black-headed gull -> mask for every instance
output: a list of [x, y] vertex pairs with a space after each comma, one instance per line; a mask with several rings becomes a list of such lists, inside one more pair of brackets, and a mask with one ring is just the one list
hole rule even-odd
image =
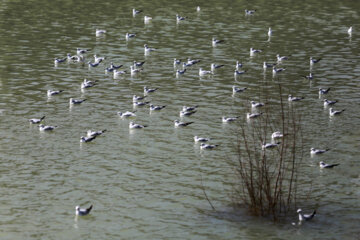
[[67, 60], [67, 56], [66, 58], [56, 58], [54, 59], [54, 63], [55, 65], [59, 63], [65, 62]]
[[178, 120], [174, 120], [174, 126], [177, 127], [185, 127], [195, 122], [182, 122]]
[[123, 70], [118, 70], [114, 69], [113, 72], [113, 74], [114, 78], [115, 78], [122, 75], [126, 74], [128, 72], [126, 70], [122, 71]]
[[202, 137], [194, 136], [194, 142], [207, 142], [211, 140], [211, 138], [206, 138]]
[[277, 132], [273, 132], [271, 138], [272, 136], [272, 139], [282, 138], [283, 136], [283, 134], [279, 131], [275, 131]]
[[133, 61], [133, 66], [136, 67], [140, 67], [144, 65], [145, 61], [137, 62], [138, 61]]
[[94, 86], [98, 83], [95, 83], [98, 81], [92, 81], [85, 79], [84, 80], [81, 84], [81, 89], [89, 88]]
[[148, 16], [144, 16], [144, 22], [145, 24], [149, 23], [152, 19], [152, 17]]
[[50, 97], [54, 95], [55, 95], [59, 94], [64, 91], [62, 90], [47, 90], [47, 96]]
[[319, 88], [319, 95], [324, 95], [328, 93], [331, 89], [332, 88], [322, 89], [324, 88]]
[[248, 88], [246, 87], [241, 88], [236, 86], [232, 86], [233, 93], [239, 93], [243, 92]]
[[352, 35], [353, 27], [351, 27], [353, 26], [349, 27], [347, 32], [348, 32], [349, 35]]
[[256, 9], [251, 10], [245, 9], [245, 14], [248, 15], [253, 15], [256, 11]]
[[176, 71], [176, 76], [179, 77], [179, 76], [184, 74], [185, 73], [187, 69], [179, 70], [178, 68]]
[[212, 71], [204, 70], [201, 68], [199, 68], [199, 76], [203, 76], [213, 74], [213, 72]]
[[102, 29], [96, 29], [95, 34], [97, 37], [101, 36], [106, 33], [106, 30]]
[[238, 69], [243, 67], [243, 64], [238, 61], [236, 61], [235, 68], [236, 70], [240, 70]]
[[134, 17], [138, 14], [139, 14], [143, 12], [143, 10], [140, 10], [132, 9], [132, 13]]
[[137, 102], [133, 102], [133, 105], [134, 107], [139, 106], [144, 106], [150, 103], [150, 101], [142, 102], [141, 102], [135, 101]]
[[177, 14], [176, 13], [176, 18], [177, 22], [179, 22], [184, 20], [188, 17], [183, 17]]
[[91, 49], [85, 49], [77, 48], [77, 55], [81, 55], [87, 53], [89, 51], [91, 51]]
[[127, 41], [132, 38], [136, 37], [136, 34], [134, 33], [126, 33], [125, 36], [125, 38]]
[[287, 56], [281, 56], [278, 54], [275, 56], [277, 57], [277, 61], [280, 62], [285, 61], [283, 60], [287, 60], [290, 58]]
[[144, 52], [147, 53], [157, 50], [154, 48], [148, 47], [148, 45], [146, 44], [144, 44]]
[[40, 124], [39, 126], [38, 126], [40, 131], [51, 131], [55, 129], [56, 128], [58, 127], [56, 126], [52, 126]]
[[194, 59], [188, 58], [186, 64], [190, 64], [190, 66], [196, 64], [200, 62], [202, 60], [196, 59]]
[[131, 118], [136, 117], [136, 116], [135, 112], [137, 111], [127, 111], [125, 112], [117, 112], [118, 115], [122, 118]]
[[312, 65], [319, 62], [322, 58], [316, 59], [312, 57], [310, 57], [310, 65]]
[[321, 160], [319, 164], [320, 168], [332, 168], [339, 165], [341, 164], [327, 164], [322, 161]]
[[311, 148], [310, 150], [310, 154], [313, 155], [322, 154], [330, 150], [331, 149], [319, 149]]
[[250, 101], [252, 108], [256, 108], [263, 107], [265, 104], [261, 102], [251, 101]]
[[234, 72], [234, 76], [236, 76], [244, 74], [248, 71], [247, 70], [241, 71], [235, 69]]
[[88, 62], [89, 69], [90, 68], [99, 66], [100, 63], [99, 62], [95, 62], [93, 63], [89, 61]]
[[262, 113], [247, 113], [247, 119], [251, 119], [259, 117], [264, 113], [260, 112]]
[[77, 216], [84, 216], [89, 214], [92, 209], [93, 205], [92, 204], [89, 208], [83, 209], [85, 208], [80, 208], [80, 206], [76, 206], [75, 209], [76, 210], [75, 213]]
[[225, 123], [233, 122], [237, 120], [238, 120], [239, 117], [229, 117], [223, 116], [222, 118], [222, 122]]
[[80, 138], [80, 142], [85, 142], [85, 143], [93, 141], [97, 136], [93, 136], [87, 137], [81, 136]]
[[180, 111], [179, 116], [182, 117], [186, 116], [190, 116], [198, 111], [195, 111], [197, 110], [193, 111]]
[[163, 109], [167, 106], [165, 105], [156, 105], [150, 104], [150, 111], [158, 111]]
[[29, 119], [29, 122], [33, 124], [37, 124], [41, 122], [41, 121], [45, 119], [45, 116], [42, 116], [42, 117], [38, 119], [36, 118]]
[[105, 129], [103, 130], [97, 131], [93, 131], [89, 130], [87, 131], [87, 135], [88, 137], [99, 136], [106, 132], [107, 130]]
[[70, 105], [75, 104], [80, 104], [87, 100], [88, 99], [76, 99], [70, 98], [69, 101]]
[[184, 106], [182, 107], [182, 111], [193, 111], [197, 109], [198, 107], [198, 105], [194, 105], [196, 106]]
[[312, 80], [314, 76], [310, 71], [309, 75], [301, 75], [302, 77], [306, 79], [311, 80]]
[[143, 71], [143, 69], [137, 69], [133, 66], [131, 64], [130, 69], [131, 76], [132, 75], [139, 73]]
[[114, 65], [114, 64], [112, 61], [110, 64], [110, 68], [117, 69], [121, 68], [123, 65], [119, 64], [121, 65]]
[[268, 37], [271, 37], [272, 36], [272, 32], [273, 32], [271, 28], [272, 27], [269, 27], [268, 31], [267, 35], [268, 33]]
[[216, 144], [214, 145], [203, 143], [201, 143], [200, 148], [201, 149], [213, 149], [219, 146], [219, 145]]
[[132, 129], [140, 129], [148, 127], [147, 125], [143, 125], [137, 124], [131, 121], [129, 124], [129, 128]]
[[288, 101], [290, 102], [299, 101], [305, 98], [303, 97], [293, 97], [290, 93], [288, 96]]
[[216, 46], [216, 45], [224, 42], [224, 40], [219, 40], [214, 37], [212, 39], [212, 46]]
[[330, 108], [329, 111], [329, 115], [332, 116], [338, 115], [345, 111], [345, 109], [339, 110], [335, 110], [332, 108]]
[[273, 67], [273, 71], [272, 69], [273, 74], [274, 74], [287, 70], [284, 68], [276, 68], [274, 65]]
[[214, 72], [216, 68], [217, 69], [220, 68], [226, 65], [217, 65], [213, 63], [211, 65], [211, 71]]
[[133, 95], [133, 102], [135, 102], [143, 100], [148, 96], [141, 96]]
[[106, 57], [100, 57], [95, 54], [94, 56], [93, 54], [94, 60], [95, 63], [100, 63], [106, 59]]
[[197, 12], [200, 12], [201, 10], [200, 6], [197, 6], [196, 9]]
[[325, 107], [336, 104], [338, 101], [337, 100], [331, 101], [333, 100], [324, 99], [324, 107]]
[[254, 55], [254, 54], [262, 52], [262, 50], [258, 49], [250, 48], [250, 56]]
[[156, 92], [155, 91], [159, 89], [157, 88], [149, 88], [146, 86], [144, 86], [144, 94]]
[[299, 215], [299, 220], [300, 222], [305, 221], [311, 220], [316, 214], [316, 210], [312, 211], [314, 212], [310, 214], [303, 214], [301, 209], [298, 209], [297, 212]]
[[272, 149], [276, 147], [281, 143], [279, 142], [275, 143], [263, 143], [262, 146], [262, 150], [268, 149]]
[[265, 62], [263, 62], [263, 68], [265, 69], [269, 68], [273, 68], [276, 64], [269, 63]]

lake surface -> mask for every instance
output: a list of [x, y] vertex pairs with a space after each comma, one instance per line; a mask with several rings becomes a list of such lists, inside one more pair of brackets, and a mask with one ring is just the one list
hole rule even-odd
[[[359, 17], [360, 1], [259, 1], [201, 1], [116, 1], [66, 1], [2, 1], [0, 5], [0, 191], [0, 239], [235, 239], [358, 239], [360, 235], [360, 174], [359, 170], [360, 120], [360, 104]], [[249, 100], [261, 101], [263, 85], [267, 81], [271, 102], [279, 102], [278, 83], [282, 85], [285, 99], [288, 94], [305, 97], [297, 106], [303, 117], [304, 155], [301, 174], [312, 181], [312, 198], [301, 206], [306, 213], [316, 207], [318, 214], [313, 221], [299, 226], [290, 224], [297, 221], [296, 212], [287, 221], [276, 223], [249, 216], [245, 212], [233, 213], [229, 196], [234, 175], [226, 159], [234, 155], [233, 145], [236, 140], [236, 124], [222, 124], [221, 116], [241, 116], [239, 121], [246, 122], [245, 114], [251, 110]], [[163, 111], [150, 113], [148, 107], [137, 109], [135, 122], [148, 125], [147, 129], [129, 130], [129, 121], [118, 117], [116, 112], [133, 110], [132, 95], [142, 95], [144, 85], [160, 88], [147, 97], [155, 105], [168, 105]], [[75, 55], [77, 47], [91, 49], [86, 61], [93, 61], [92, 54], [108, 57], [99, 67], [89, 69], [87, 64], [63, 63], [54, 66], [54, 57], [65, 57], [67, 53]], [[134, 60], [145, 61], [142, 74], [114, 79], [112, 74], [105, 74], [104, 70], [110, 63], [123, 64], [127, 71]], [[333, 108], [347, 110], [341, 115], [331, 119], [318, 94], [318, 87], [332, 89], [326, 98], [339, 101]], [[197, 113], [182, 120], [195, 122], [185, 128], [174, 128], [173, 121], [178, 118], [182, 105], [199, 105]], [[175, 57], [184, 60], [189, 57], [202, 60], [177, 79], [172, 63]], [[276, 62], [276, 54], [292, 56], [280, 66], [287, 69], [273, 78], [271, 70], [263, 71], [262, 62]], [[211, 137], [218, 148], [211, 151], [200, 151], [199, 144], [194, 144], [194, 135]], [[37, 126], [29, 124], [28, 119], [45, 116], [45, 124], [59, 126], [52, 132], [40, 132]], [[108, 130], [93, 142], [80, 144], [79, 139], [88, 130]], [[91, 215], [75, 220], [75, 205], [85, 206], [94, 205]], [[199, 78], [198, 68], [210, 70], [210, 63], [225, 64], [212, 76]], [[310, 82], [300, 76], [309, 74], [309, 56], [323, 59], [312, 68], [315, 77]], [[242, 62], [247, 73], [234, 79], [235, 60]], [[308, 151], [311, 147], [331, 149], [328, 153], [311, 158]], [[99, 82], [95, 87], [81, 91], [80, 85], [84, 78]], [[336, 169], [319, 170], [318, 162], [341, 163]], [[82, 105], [69, 107], [69, 97], [87, 99]], [[250, 88], [245, 92], [232, 97], [232, 85]], [[47, 89], [60, 89], [65, 91], [48, 99], [46, 94]], [[217, 210], [213, 211], [204, 197], [202, 185]], [[144, 44], [158, 49], [144, 57]], [[249, 47], [264, 50], [253, 57], [249, 56]], [[212, 48], [211, 37], [226, 41]], [[95, 36], [96, 28], [108, 30], [101, 38]], [[138, 34], [133, 40], [125, 41], [125, 32]], [[145, 11], [133, 18], [131, 9], [135, 7]], [[258, 9], [253, 16], [245, 16], [244, 9]], [[189, 19], [177, 24], [175, 18], [176, 13]], [[144, 24], [144, 15], [153, 17], [150, 23]], [[268, 26], [273, 28], [272, 38], [267, 37]], [[350, 37], [347, 31], [350, 26], [355, 27]], [[196, 5], [201, 6], [201, 12], [196, 12]]]

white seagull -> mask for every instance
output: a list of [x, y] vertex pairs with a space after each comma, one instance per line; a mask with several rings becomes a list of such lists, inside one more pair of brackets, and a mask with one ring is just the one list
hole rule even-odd
[[247, 119], [251, 119], [259, 117], [264, 113], [260, 112], [262, 113], [247, 113]]
[[86, 142], [84, 143], [89, 142], [90, 142], [94, 140], [97, 136], [93, 136], [87, 137], [81, 136], [80, 138], [80, 142]]
[[327, 164], [322, 161], [321, 160], [319, 164], [320, 168], [332, 168], [339, 165], [341, 164]]
[[200, 12], [201, 10], [200, 6], [197, 6], [196, 9], [197, 12]]
[[152, 17], [146, 16], [144, 16], [144, 22], [145, 24], [149, 23], [152, 19]]
[[200, 149], [213, 149], [219, 146], [219, 145], [216, 144], [214, 145], [202, 143], [201, 142]]
[[329, 111], [329, 115], [332, 116], [338, 115], [345, 111], [345, 109], [339, 110], [335, 110], [332, 108], [330, 108]]
[[266, 63], [268, 62], [263, 62], [263, 68], [265, 69], [269, 68], [273, 68], [276, 64]]
[[250, 56], [253, 56], [254, 54], [262, 52], [262, 50], [258, 49], [250, 48]]
[[194, 111], [180, 111], [179, 115], [180, 117], [189, 116], [197, 112], [196, 110]]
[[267, 35], [268, 33], [268, 37], [271, 37], [273, 31], [272, 31], [271, 27], [269, 27], [268, 31]]
[[75, 104], [80, 104], [88, 99], [76, 99], [70, 98], [69, 101], [70, 105]]
[[196, 106], [183, 106], [182, 111], [188, 112], [189, 111], [193, 111], [197, 109], [198, 107], [198, 105], [194, 105]]
[[86, 53], [92, 49], [85, 49], [77, 48], [77, 55], [81, 55]]
[[214, 37], [212, 39], [212, 46], [215, 47], [216, 45], [224, 42], [224, 40], [219, 40]]
[[179, 22], [184, 20], [188, 17], [184, 17], [177, 15], [179, 14], [176, 14], [176, 18], [177, 22]]
[[182, 122], [178, 120], [174, 120], [174, 126], [177, 127], [185, 127], [195, 122]]
[[232, 86], [233, 93], [236, 94], [234, 93], [239, 93], [243, 92], [248, 88], [246, 87], [241, 88], [234, 85], [235, 86]]
[[151, 48], [147, 46], [149, 45], [145, 44], [144, 45], [144, 50], [145, 54], [156, 50], [155, 48]]
[[126, 33], [125, 36], [125, 38], [127, 41], [131, 38], [133, 38], [137, 35], [134, 33]]
[[263, 143], [262, 146], [262, 150], [268, 149], [272, 149], [276, 147], [281, 143], [279, 142], [275, 143]]
[[144, 11], [140, 10], [132, 9], [132, 12], [134, 18], [137, 14], [143, 13], [142, 12]]
[[99, 136], [106, 132], [107, 130], [105, 129], [103, 130], [97, 131], [93, 131], [89, 130], [87, 131], [87, 135], [88, 137]]
[[194, 136], [194, 142], [207, 142], [211, 140], [211, 138], [206, 138], [202, 137]]
[[251, 101], [250, 101], [252, 108], [256, 108], [263, 107], [265, 104], [261, 102]]
[[56, 128], [58, 127], [56, 126], [52, 126], [40, 124], [39, 126], [39, 130], [42, 131], [51, 131], [55, 129]]
[[136, 67], [140, 67], [144, 65], [145, 61], [138, 62], [134, 60], [133, 62], [133, 66]]
[[338, 101], [334, 100], [334, 101], [326, 99], [324, 99], [324, 107], [325, 107], [336, 104]]
[[239, 68], [242, 68], [243, 64], [241, 63], [238, 62], [240, 61], [236, 61], [235, 68], [237, 70], [239, 70]]
[[55, 95], [59, 94], [64, 91], [62, 90], [47, 90], [47, 96], [50, 97], [54, 95]]
[[212, 71], [204, 70], [201, 68], [199, 68], [199, 76], [205, 76], [206, 75], [213, 74], [213, 72]]
[[282, 138], [283, 136], [283, 134], [279, 131], [277, 131], [273, 133], [272, 134], [271, 138], [273, 139]]
[[113, 72], [113, 77], [115, 78], [121, 75], [123, 75], [127, 73], [127, 71], [126, 70], [122, 71], [123, 70], [118, 70], [114, 69]]
[[247, 71], [248, 70], [240, 71], [239, 71], [235, 69], [234, 71], [234, 75], [235, 77], [239, 75], [245, 74]]
[[273, 74], [274, 74], [287, 70], [284, 68], [276, 68], [274, 65], [273, 67], [273, 72], [272, 70]]
[[54, 60], [54, 64], [57, 65], [59, 63], [65, 62], [67, 59], [67, 57], [62, 59], [60, 58], [55, 58]]
[[148, 96], [141, 96], [133, 95], [133, 102], [135, 102], [143, 100]]
[[287, 60], [290, 58], [287, 56], [281, 56], [278, 54], [276, 55], [277, 59], [278, 62], [282, 62], [283, 60]]
[[75, 209], [76, 210], [75, 213], [77, 216], [84, 216], [89, 214], [92, 209], [93, 205], [89, 206], [91, 207], [85, 209], [81, 208], [79, 207], [81, 206], [76, 206]]
[[290, 102], [299, 101], [305, 98], [303, 97], [293, 97], [290, 93], [288, 96], [288, 101]]
[[349, 27], [347, 32], [348, 32], [349, 35], [353, 35], [352, 34], [353, 27], [351, 27], [353, 26]]
[[125, 111], [127, 112], [122, 113], [124, 112], [117, 112], [118, 115], [122, 118], [129, 118], [136, 117], [136, 116], [135, 112], [137, 111], [131, 111], [133, 112], [129, 111]]
[[100, 29], [96, 29], [95, 34], [97, 37], [98, 37], [106, 33], [106, 30]]
[[147, 125], [143, 125], [137, 124], [131, 121], [129, 124], [129, 128], [132, 129], [140, 129], [148, 127]]
[[225, 65], [217, 65], [213, 63], [211, 65], [211, 71], [214, 72], [216, 68], [217, 69], [222, 67]]
[[330, 150], [331, 149], [319, 149], [311, 148], [310, 150], [310, 154], [313, 155], [323, 154], [324, 153]]
[[310, 65], [312, 65], [319, 62], [322, 58], [316, 59], [312, 57], [310, 57]]
[[142, 72], [143, 69], [139, 69], [133, 68], [135, 67], [131, 65], [130, 67], [130, 71], [131, 75], [132, 75]]
[[256, 11], [256, 9], [252, 10], [245, 9], [245, 15], [253, 15]]
[[94, 56], [93, 54], [94, 60], [95, 63], [100, 63], [106, 59], [106, 57], [99, 57], [95, 54]]
[[327, 94], [330, 90], [332, 88], [322, 89], [324, 88], [319, 88], [319, 95], [323, 95]]
[[37, 124], [41, 122], [41, 121], [45, 119], [45, 116], [42, 117], [38, 119], [36, 118], [29, 119], [29, 122], [33, 124]]
[[144, 106], [150, 103], [150, 101], [142, 102], [141, 102], [135, 101], [137, 102], [133, 102], [133, 105], [134, 107], [139, 106]]
[[150, 111], [157, 111], [161, 110], [167, 106], [165, 105], [156, 105], [150, 104]]
[[239, 117], [229, 117], [223, 116], [222, 118], [222, 122], [225, 123], [227, 123], [236, 121]]
[[146, 86], [144, 86], [144, 94], [156, 92], [155, 91], [159, 89], [157, 88], [149, 88]]
[[302, 214], [302, 210], [300, 209], [298, 209], [297, 212], [299, 215], [299, 220], [300, 222], [305, 221], [311, 220], [316, 214], [316, 210], [312, 211], [314, 212], [310, 214]]

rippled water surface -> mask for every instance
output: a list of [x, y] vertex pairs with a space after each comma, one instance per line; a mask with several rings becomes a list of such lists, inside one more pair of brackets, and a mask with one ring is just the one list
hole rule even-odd
[[[356, 1], [284, 1], [180, 1], [65, 1], [2, 1], [0, 5], [0, 199], [0, 239], [7, 239], [286, 239], [355, 239], [359, 238], [360, 204], [359, 146], [360, 142], [359, 96], [359, 17], [360, 3]], [[233, 154], [233, 144], [236, 140], [236, 124], [221, 124], [221, 116], [240, 116], [240, 121], [245, 122], [245, 114], [251, 110], [249, 100], [262, 101], [262, 89], [266, 81], [271, 112], [278, 111], [270, 105], [279, 101], [278, 82], [282, 85], [284, 98], [289, 94], [306, 98], [296, 105], [302, 113], [304, 123], [303, 132], [306, 152], [302, 164], [302, 175], [312, 181], [312, 196], [304, 209], [317, 208], [318, 214], [312, 223], [294, 227], [290, 222], [298, 220], [296, 213], [289, 217], [289, 222], [273, 223], [247, 216], [246, 211], [235, 215], [230, 205], [229, 195], [234, 174], [226, 159]], [[146, 129], [129, 131], [129, 121], [118, 117], [116, 112], [133, 110], [132, 95], [142, 95], [144, 85], [160, 88], [147, 99], [157, 105], [168, 105], [163, 111], [150, 113], [148, 107], [137, 109], [135, 122], [148, 125]], [[87, 64], [63, 63], [54, 66], [54, 57], [65, 57], [67, 53], [75, 55], [77, 47], [91, 49], [85, 60], [93, 60], [92, 55], [107, 56], [106, 60], [96, 68], [89, 69]], [[123, 65], [127, 70], [134, 60], [145, 61], [143, 73], [133, 76], [128, 75], [115, 79], [103, 70], [112, 62]], [[347, 110], [340, 116], [331, 119], [318, 94], [319, 87], [332, 89], [326, 98], [339, 101], [334, 108]], [[182, 120], [195, 122], [184, 129], [175, 129], [173, 123], [183, 105], [199, 105], [197, 113]], [[185, 60], [188, 56], [202, 61], [189, 69], [183, 76], [176, 78], [173, 63], [174, 57]], [[290, 59], [281, 65], [287, 70], [274, 77], [270, 70], [263, 71], [262, 62], [276, 62], [276, 54], [290, 55]], [[213, 137], [213, 144], [221, 144], [215, 151], [201, 151], [192, 139], [194, 135]], [[29, 118], [38, 118], [45, 115], [45, 124], [59, 126], [54, 132], [39, 132], [38, 126], [27, 123]], [[90, 143], [79, 144], [79, 139], [89, 129], [96, 130], [107, 129], [106, 133]], [[91, 215], [75, 220], [74, 209], [76, 205], [86, 206], [95, 205]], [[199, 78], [199, 67], [210, 71], [210, 63], [225, 64], [212, 76]], [[300, 76], [309, 74], [309, 56], [323, 59], [313, 67], [314, 78], [311, 82]], [[308, 152], [309, 147], [330, 148], [329, 153], [311, 159]], [[236, 60], [242, 62], [247, 73], [234, 79], [233, 74]], [[340, 163], [339, 168], [319, 171], [318, 162], [322, 160], [331, 163]], [[80, 84], [84, 78], [98, 82], [95, 87], [81, 91]], [[69, 97], [88, 99], [83, 104], [69, 108]], [[232, 96], [232, 85], [250, 88], [245, 93]], [[62, 94], [47, 99], [46, 89], [63, 89]], [[212, 211], [203, 194], [202, 184], [217, 211]], [[143, 48], [145, 43], [157, 50], [145, 57]], [[226, 41], [216, 47], [211, 46], [212, 36]], [[138, 33], [135, 39], [125, 42], [125, 32]], [[264, 51], [253, 57], [249, 56], [250, 46]], [[176, 13], [189, 18], [177, 25], [175, 18]], [[105, 35], [96, 38], [95, 33], [96, 28], [108, 30]], [[145, 11], [134, 18], [131, 9], [135, 7]], [[246, 9], [258, 9], [253, 16], [245, 16]], [[142, 20], [145, 15], [154, 18], [147, 24]], [[272, 38], [267, 37], [268, 26], [273, 28]], [[349, 26], [355, 27], [350, 37], [347, 30]], [[201, 6], [201, 12], [196, 12], [196, 5]]]

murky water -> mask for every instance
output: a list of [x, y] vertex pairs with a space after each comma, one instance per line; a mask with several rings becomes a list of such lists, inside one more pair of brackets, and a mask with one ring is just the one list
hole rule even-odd
[[[0, 5], [0, 134], [0, 185], [1, 239], [194, 239], [289, 239], [324, 239], [329, 232], [333, 239], [359, 239], [360, 204], [360, 179], [358, 158], [360, 138], [359, 122], [359, 39], [358, 28], [360, 4], [356, 1], [329, 1], [253, 1], [252, 5], [245, 1], [185, 1], [173, 3], [158, 1], [111, 1], [103, 2], [75, 1], [3, 1]], [[303, 111], [305, 147], [331, 148], [331, 152], [315, 158], [305, 155], [303, 162], [303, 174], [313, 181], [313, 198], [306, 204], [318, 208], [318, 216], [309, 224], [294, 226], [289, 222], [275, 224], [241, 214], [232, 214], [228, 195], [233, 174], [225, 159], [232, 154], [234, 124], [221, 124], [221, 116], [241, 116], [241, 121], [245, 121], [245, 113], [251, 110], [247, 100], [261, 100], [261, 86], [268, 81], [272, 101], [278, 101], [277, 82], [282, 84], [285, 98], [289, 93], [306, 98], [298, 104], [298, 109]], [[142, 95], [144, 85], [160, 88], [147, 98], [155, 104], [168, 106], [161, 111], [149, 113], [148, 107], [137, 109], [135, 122], [150, 125], [146, 129], [129, 131], [128, 121], [118, 117], [116, 112], [133, 110], [132, 95]], [[88, 59], [94, 54], [108, 57], [99, 67], [90, 70], [86, 64], [62, 63], [55, 67], [53, 61], [54, 57], [65, 57], [68, 52], [75, 56], [77, 47], [91, 49]], [[134, 60], [145, 61], [143, 73], [113, 79], [112, 74], [104, 74], [104, 69], [112, 62], [129, 67]], [[330, 119], [317, 92], [319, 87], [332, 89], [326, 98], [339, 101], [334, 108], [347, 110], [340, 116]], [[183, 120], [195, 122], [186, 128], [175, 129], [173, 123], [183, 105], [199, 105], [197, 113]], [[281, 66], [287, 69], [273, 78], [270, 70], [264, 73], [262, 67], [263, 61], [276, 62], [275, 54], [292, 55]], [[174, 58], [186, 59], [188, 57], [202, 60], [177, 79], [172, 62]], [[195, 135], [212, 137], [219, 147], [212, 151], [201, 151], [191, 138]], [[44, 115], [46, 124], [59, 126], [54, 132], [40, 132], [37, 126], [28, 124], [28, 119]], [[89, 129], [96, 130], [107, 129], [106, 133], [90, 143], [79, 145], [79, 139]], [[92, 215], [74, 220], [75, 205], [86, 206], [94, 204]], [[210, 70], [210, 63], [225, 64], [213, 76], [199, 78], [198, 67]], [[314, 78], [311, 82], [299, 76], [309, 74], [309, 56], [323, 59], [313, 67]], [[235, 79], [233, 73], [236, 59], [241, 61], [248, 72]], [[331, 163], [341, 163], [338, 168], [320, 171], [317, 163], [322, 160]], [[98, 81], [97, 85], [82, 92], [79, 87], [84, 78]], [[201, 179], [218, 212], [213, 212], [203, 195]], [[244, 93], [233, 97], [231, 88], [233, 84], [250, 88]], [[69, 108], [69, 97], [88, 99], [83, 104]], [[47, 89], [63, 89], [63, 93], [48, 99], [46, 93]], [[145, 57], [143, 48], [145, 43], [158, 50]], [[212, 36], [226, 41], [215, 48], [211, 46]], [[138, 33], [135, 39], [125, 42], [125, 32]], [[249, 56], [250, 46], [264, 51], [253, 57]], [[189, 17], [183, 22], [176, 24], [175, 13]], [[131, 10], [134, 6], [145, 11], [133, 18]], [[245, 8], [258, 10], [253, 16], [244, 16]], [[104, 36], [95, 37], [96, 28], [108, 30]], [[154, 17], [150, 23], [144, 24], [143, 15]], [[273, 27], [273, 36], [268, 40], [267, 27]], [[354, 28], [351, 38], [346, 31], [351, 24]], [[202, 8], [199, 13], [194, 9], [198, 4]], [[298, 218], [295, 212], [292, 222]]]

